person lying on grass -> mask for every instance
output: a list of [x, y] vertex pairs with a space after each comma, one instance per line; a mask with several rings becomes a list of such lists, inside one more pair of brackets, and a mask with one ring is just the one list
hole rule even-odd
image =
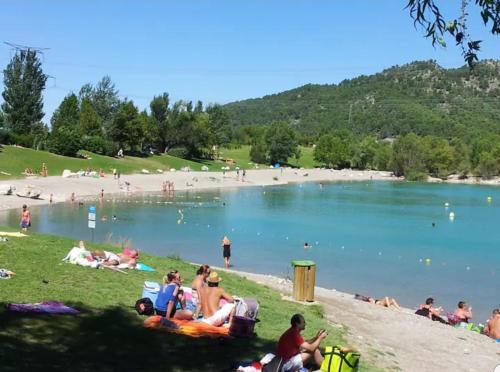
[[157, 315], [163, 316], [169, 319], [173, 319], [188, 320], [192, 319], [193, 314], [191, 311], [183, 309], [177, 309], [177, 305], [180, 297], [182, 302], [182, 293], [179, 297], [179, 293], [182, 280], [178, 270], [172, 270], [163, 279], [163, 284], [158, 294], [158, 296], [155, 302], [155, 310]]
[[300, 314], [294, 314], [291, 319], [291, 327], [283, 333], [278, 342], [277, 351], [277, 355], [282, 358], [284, 364], [281, 371], [299, 371], [307, 362], [314, 362], [318, 369], [321, 365], [324, 358], [319, 349], [321, 342], [327, 337], [328, 333], [324, 330], [318, 331], [315, 337], [309, 340], [304, 340], [300, 333], [305, 330], [306, 324], [304, 317]]

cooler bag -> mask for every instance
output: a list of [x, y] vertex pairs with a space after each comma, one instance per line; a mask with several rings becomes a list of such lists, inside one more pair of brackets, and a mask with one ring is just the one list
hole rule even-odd
[[229, 330], [229, 335], [233, 337], [246, 338], [253, 337], [254, 335], [255, 319], [247, 317], [234, 315], [236, 316], [233, 316]]
[[145, 280], [142, 294], [142, 298], [148, 298], [153, 302], [151, 303], [155, 304], [160, 290], [160, 284], [155, 282], [146, 281]]
[[323, 362], [321, 366], [321, 371], [326, 372], [353, 372], [358, 371], [359, 362], [360, 354], [351, 351], [343, 352], [339, 346], [329, 346], [325, 348], [324, 358]]

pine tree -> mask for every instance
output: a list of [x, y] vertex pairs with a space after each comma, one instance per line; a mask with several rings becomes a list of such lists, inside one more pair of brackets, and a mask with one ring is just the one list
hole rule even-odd
[[80, 120], [80, 111], [78, 99], [75, 94], [72, 93], [67, 96], [63, 100], [58, 108], [54, 113], [52, 117], [51, 122], [52, 131], [57, 131], [60, 127], [77, 128]]
[[33, 127], [36, 123], [40, 122], [44, 115], [43, 110], [43, 102], [42, 91], [44, 90], [47, 77], [43, 72], [41, 66], [41, 62], [37, 55], [36, 51], [27, 49], [17, 52], [12, 59], [4, 71], [4, 84], [5, 88], [2, 94], [4, 101], [2, 108], [4, 112], [7, 126], [11, 131], [17, 134], [30, 134]]

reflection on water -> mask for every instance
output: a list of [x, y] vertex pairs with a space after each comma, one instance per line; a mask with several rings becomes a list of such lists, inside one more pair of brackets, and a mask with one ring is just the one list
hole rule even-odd
[[[237, 269], [285, 275], [291, 273], [290, 260], [303, 258], [312, 259], [318, 263], [317, 283], [322, 286], [371, 295], [375, 297], [386, 295], [395, 297], [406, 306], [413, 307], [431, 295], [451, 310], [462, 298], [472, 304], [478, 321], [484, 321], [491, 309], [500, 305], [500, 291], [497, 284], [500, 273], [500, 194], [497, 188], [477, 186], [376, 182], [326, 183], [323, 188], [314, 183], [274, 187], [259, 187], [225, 191], [177, 192], [173, 198], [160, 195], [108, 200], [97, 206], [97, 224], [94, 240], [122, 242], [130, 239], [133, 245], [147, 252], [160, 255], [177, 254], [186, 260], [222, 265], [221, 237], [227, 234], [233, 242], [232, 261]], [[91, 234], [87, 226], [87, 205], [58, 204], [31, 209], [33, 230], [91, 240]], [[19, 223], [20, 211], [8, 211], [0, 215], [0, 223], [15, 226]], [[447, 216], [452, 211], [457, 216], [452, 223]], [[311, 249], [303, 250], [305, 241], [312, 245]], [[487, 202], [487, 196], [492, 196], [492, 203]], [[451, 203], [448, 209], [443, 206], [445, 202]], [[99, 220], [106, 215], [107, 221]]]

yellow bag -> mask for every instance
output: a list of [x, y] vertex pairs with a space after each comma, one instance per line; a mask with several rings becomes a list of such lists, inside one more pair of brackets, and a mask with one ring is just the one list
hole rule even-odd
[[324, 359], [321, 366], [321, 371], [326, 372], [353, 372], [358, 371], [359, 362], [360, 354], [352, 351], [343, 352], [339, 346], [329, 346], [325, 348]]

